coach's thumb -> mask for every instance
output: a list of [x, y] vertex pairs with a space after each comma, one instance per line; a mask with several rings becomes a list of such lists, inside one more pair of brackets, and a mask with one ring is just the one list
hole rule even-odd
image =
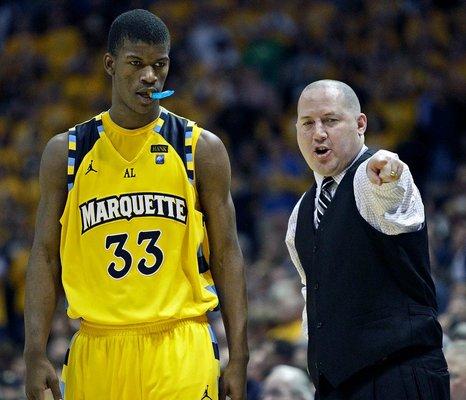
[[379, 175], [380, 171], [381, 170], [375, 169], [373, 166], [372, 168], [368, 165], [366, 169], [366, 173], [369, 180], [372, 183], [379, 186], [382, 184], [382, 180]]

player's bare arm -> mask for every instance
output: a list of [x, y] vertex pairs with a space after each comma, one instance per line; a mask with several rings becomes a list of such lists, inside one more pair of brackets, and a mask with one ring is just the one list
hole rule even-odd
[[46, 146], [42, 158], [40, 169], [40, 182], [41, 196], [37, 212], [35, 234], [26, 277], [25, 319], [25, 344], [24, 357], [26, 364], [26, 391], [28, 400], [43, 399], [45, 388], [51, 388], [55, 400], [61, 399], [58, 381], [54, 368], [47, 358], [46, 353], [46, 346], [57, 301], [62, 291], [60, 276], [60, 260], [59, 256], [60, 238], [60, 218], [66, 201], [67, 141], [67, 133], [54, 136]]
[[247, 342], [247, 300], [244, 267], [243, 259], [237, 236], [234, 205], [230, 194], [231, 170], [226, 150], [220, 139], [208, 131], [203, 131], [198, 141], [195, 161], [196, 167], [196, 181], [202, 210], [206, 218], [210, 249], [210, 265], [215, 284], [218, 291], [223, 319], [226, 331], [229, 349], [229, 362], [223, 373], [223, 384], [220, 399], [224, 399], [226, 394], [234, 400], [242, 400], [246, 398], [245, 392], [246, 386], [246, 368], [249, 356]]

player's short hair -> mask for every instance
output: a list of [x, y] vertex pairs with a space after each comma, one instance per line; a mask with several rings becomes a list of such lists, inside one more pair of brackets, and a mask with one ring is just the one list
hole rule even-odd
[[135, 9], [121, 14], [115, 19], [111, 25], [108, 36], [108, 42], [107, 49], [110, 54], [116, 55], [123, 43], [125, 39], [135, 42], [141, 41], [145, 43], [154, 44], [162, 44], [166, 46], [168, 51], [170, 47], [170, 37], [168, 29], [164, 22], [158, 17], [149, 11], [141, 9]]

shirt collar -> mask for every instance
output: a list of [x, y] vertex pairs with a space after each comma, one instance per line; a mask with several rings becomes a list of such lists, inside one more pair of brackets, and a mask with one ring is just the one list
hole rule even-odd
[[[340, 184], [344, 176], [349, 168], [363, 155], [368, 148], [366, 145], [363, 145], [361, 149], [357, 155], [349, 165], [341, 172], [333, 177], [337, 184]], [[314, 175], [316, 183], [319, 189], [321, 187], [324, 176], [319, 174], [318, 173], [314, 171]]]

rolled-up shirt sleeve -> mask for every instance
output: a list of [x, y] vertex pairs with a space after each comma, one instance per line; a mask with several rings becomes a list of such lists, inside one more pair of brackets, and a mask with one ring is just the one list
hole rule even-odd
[[307, 326], [306, 296], [306, 276], [297, 252], [295, 244], [295, 238], [297, 221], [299, 209], [303, 196], [301, 198], [298, 202], [294, 208], [292, 213], [289, 219], [285, 242], [287, 246], [291, 259], [294, 265], [297, 270], [303, 285], [302, 292], [304, 298], [305, 304], [302, 315], [302, 328], [304, 336], [308, 337]]
[[383, 184], [379, 186], [370, 182], [366, 172], [366, 167], [369, 160], [365, 160], [358, 168], [355, 174], [353, 183], [354, 187], [354, 194], [357, 207], [360, 214], [372, 227], [385, 234], [390, 235], [394, 235], [416, 231], [422, 228], [425, 221], [424, 206], [418, 189], [415, 184], [409, 168], [405, 163], [401, 177], [396, 181]]

